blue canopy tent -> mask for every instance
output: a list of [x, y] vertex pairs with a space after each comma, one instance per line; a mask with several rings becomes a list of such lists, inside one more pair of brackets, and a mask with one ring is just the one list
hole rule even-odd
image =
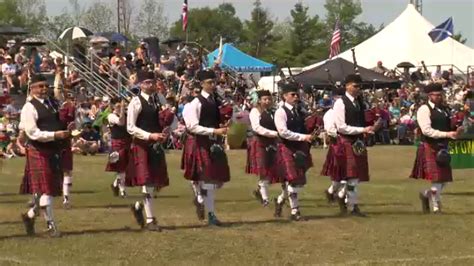
[[[230, 69], [239, 72], [271, 72], [275, 66], [270, 64], [246, 54], [241, 51], [235, 47], [231, 44], [224, 44], [222, 48], [222, 60], [219, 66], [224, 69]], [[212, 67], [219, 54], [219, 49], [214, 50], [216, 51], [211, 52], [208, 56], [209, 67]]]

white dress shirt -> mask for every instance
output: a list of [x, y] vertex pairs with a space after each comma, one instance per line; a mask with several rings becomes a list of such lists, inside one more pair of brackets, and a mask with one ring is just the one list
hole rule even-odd
[[[142, 109], [141, 103], [139, 98], [140, 97], [136, 96], [131, 101], [128, 106], [127, 117], [127, 129], [128, 133], [134, 137], [135, 137], [142, 140], [149, 140], [151, 133], [144, 130], [136, 126], [136, 122], [139, 115]], [[143, 100], [148, 101], [149, 97], [151, 97], [151, 96], [141, 91], [140, 95], [145, 99]]]
[[[199, 125], [200, 116], [201, 112], [201, 108], [202, 106], [200, 100], [196, 97], [189, 103], [184, 106], [182, 114], [187, 130], [196, 135], [201, 135], [212, 136], [215, 128], [210, 128]], [[203, 90], [201, 92], [202, 97], [207, 98], [211, 95]]]
[[[357, 127], [351, 126], [346, 124], [345, 119], [345, 106], [343, 101], [341, 97], [340, 99], [336, 100], [336, 101], [333, 108], [334, 112], [334, 118], [336, 126], [338, 132], [345, 135], [358, 135], [364, 133], [364, 127]], [[345, 94], [354, 105], [355, 98], [348, 93], [346, 91], [346, 94]]]
[[278, 132], [273, 130], [268, 129], [260, 125], [261, 114], [259, 110], [257, 108], [253, 108], [250, 112], [249, 117], [252, 129], [254, 132], [261, 136], [273, 138], [278, 136]]
[[[440, 131], [432, 128], [431, 125], [431, 113], [429, 108], [427, 105], [423, 105], [418, 109], [417, 114], [417, 121], [420, 128], [423, 134], [424, 135], [431, 138], [447, 138], [447, 132]], [[431, 107], [432, 108], [441, 111], [441, 110], [436, 107], [435, 106], [431, 101], [428, 101], [428, 103]]]
[[327, 134], [332, 137], [337, 137], [337, 130], [335, 122], [335, 114], [333, 109], [329, 109], [323, 116], [324, 128]]
[[126, 123], [126, 119], [124, 114], [122, 117], [120, 117], [115, 112], [110, 114], [107, 117], [108, 122], [110, 126], [116, 125], [120, 126], [124, 126]]
[[[20, 120], [21, 125], [24, 129], [27, 136], [30, 140], [41, 142], [49, 142], [54, 141], [54, 131], [42, 131], [37, 127], [38, 113], [36, 109], [30, 101], [26, 102], [21, 111]], [[44, 104], [44, 99], [34, 97], [43, 104]]]
[[287, 121], [288, 119], [285, 111], [282, 106], [284, 106], [290, 110], [291, 111], [293, 111], [293, 106], [285, 102], [284, 104], [276, 110], [274, 119], [277, 130], [280, 136], [281, 137], [288, 140], [293, 141], [304, 141], [305, 139], [306, 134], [303, 134], [291, 131], [287, 128]]

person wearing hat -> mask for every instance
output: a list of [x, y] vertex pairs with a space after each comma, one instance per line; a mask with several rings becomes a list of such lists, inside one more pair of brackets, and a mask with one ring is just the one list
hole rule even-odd
[[112, 151], [109, 157], [105, 172], [116, 172], [116, 177], [111, 186], [114, 196], [121, 196], [122, 198], [126, 197], [125, 182], [126, 171], [129, 160], [130, 148], [132, 140], [131, 135], [127, 132], [126, 121], [126, 113], [124, 101], [116, 101], [118, 100], [112, 102], [113, 106], [113, 112], [107, 116], [107, 118], [111, 133], [111, 147]]
[[[141, 187], [144, 198], [142, 202], [137, 201], [131, 208], [137, 222], [141, 227], [151, 231], [162, 231], [153, 213], [152, 202], [152, 198], [155, 188], [159, 190], [169, 185], [169, 180], [164, 151], [160, 148], [160, 144], [166, 141], [168, 136], [164, 131], [164, 125], [160, 124], [159, 113], [161, 108], [156, 96], [155, 76], [153, 72], [138, 72], [137, 79], [141, 91], [139, 95], [132, 98], [128, 106], [127, 115], [127, 131], [132, 137], [131, 152], [125, 178], [127, 186], [137, 186]], [[143, 215], [143, 209], [145, 210], [146, 220]]]
[[312, 136], [306, 132], [305, 121], [305, 117], [297, 107], [299, 99], [298, 88], [297, 84], [293, 83], [281, 84], [281, 92], [284, 102], [275, 112], [274, 120], [276, 128], [281, 140], [278, 144], [278, 157], [277, 166], [280, 179], [285, 182], [286, 186], [283, 192], [275, 200], [275, 216], [280, 217], [285, 200], [288, 194], [291, 211], [290, 220], [300, 221], [302, 217], [299, 209], [298, 194], [302, 189], [306, 183], [306, 172], [313, 164], [310, 152], [310, 144], [312, 141]]
[[194, 204], [196, 208], [196, 213], [199, 220], [204, 220], [206, 210], [209, 225], [220, 226], [221, 222], [217, 218], [215, 214], [214, 203], [215, 190], [222, 187], [224, 183], [230, 181], [230, 171], [226, 155], [222, 146], [223, 144], [222, 136], [226, 134], [228, 129], [221, 117], [219, 108], [221, 103], [217, 98], [215, 94], [216, 84], [215, 82], [216, 76], [213, 70], [203, 70], [197, 73], [197, 77], [203, 90], [192, 101], [184, 106], [183, 116], [187, 130], [187, 134], [185, 147], [193, 147], [183, 149], [182, 163], [181, 167], [184, 171], [184, 177], [191, 182], [194, 193]]
[[276, 161], [277, 149], [276, 151], [278, 134], [273, 117], [275, 117], [271, 109], [273, 103], [271, 93], [267, 90], [259, 90], [257, 92], [258, 100], [256, 105], [250, 112], [249, 116], [252, 130], [254, 134], [247, 142], [247, 158], [246, 173], [257, 175], [259, 178], [257, 189], [253, 193], [254, 195], [265, 208], [270, 203], [268, 193], [268, 188], [269, 184], [279, 182], [277, 171], [275, 165]]
[[[345, 194], [343, 190], [340, 190], [341, 187], [345, 186], [346, 181], [339, 176], [335, 170], [336, 166], [336, 156], [335, 158], [337, 143], [337, 129], [335, 121], [335, 116], [334, 109], [330, 108], [324, 115], [323, 117], [325, 134], [327, 135], [329, 144], [327, 155], [321, 171], [321, 176], [329, 176], [331, 180], [331, 185], [324, 192], [327, 199], [329, 203], [335, 202], [336, 197], [345, 198]], [[345, 87], [338, 87], [333, 89], [333, 100], [336, 101], [342, 97], [345, 93]]]
[[[62, 147], [61, 160], [64, 173], [63, 184], [63, 205], [66, 209], [70, 207], [70, 189], [72, 185], [73, 156], [71, 144], [71, 141], [66, 141]], [[65, 94], [65, 100], [61, 106], [59, 110], [59, 117], [63, 125], [63, 129], [71, 130], [74, 125], [76, 109], [75, 107], [74, 96], [70, 91]]]
[[337, 146], [335, 146], [337, 165], [333, 170], [341, 176], [338, 179], [347, 181], [346, 185], [339, 189], [337, 200], [342, 214], [346, 214], [349, 209], [352, 216], [365, 216], [360, 210], [358, 204], [358, 191], [357, 187], [359, 182], [369, 181], [369, 173], [367, 152], [364, 145], [364, 134], [374, 134], [374, 126], [367, 126], [364, 115], [365, 111], [364, 105], [360, 94], [361, 76], [354, 74], [350, 74], [345, 79], [345, 94], [335, 102], [333, 109], [335, 122], [337, 130]]
[[452, 171], [447, 151], [448, 139], [457, 139], [457, 131], [452, 131], [450, 123], [450, 115], [443, 105], [443, 89], [441, 83], [431, 83], [425, 87], [424, 91], [428, 96], [428, 102], [420, 107], [417, 112], [417, 122], [422, 134], [421, 138], [421, 142], [418, 147], [414, 166], [410, 178], [419, 179], [424, 179], [431, 182], [431, 187], [421, 192], [419, 196], [421, 201], [422, 209], [423, 213], [429, 213], [431, 206], [434, 213], [441, 213], [441, 200], [440, 195], [447, 182], [452, 182]]
[[22, 214], [23, 222], [28, 235], [34, 235], [35, 232], [34, 227], [35, 217], [40, 208], [43, 212], [47, 225], [47, 229], [51, 237], [58, 237], [60, 234], [53, 219], [53, 197], [62, 195], [63, 170], [60, 158], [63, 145], [62, 142], [69, 141], [70, 133], [68, 130], [64, 130], [64, 126], [59, 117], [58, 109], [58, 105], [47, 96], [48, 89], [48, 85], [45, 77], [41, 75], [34, 75], [31, 80], [30, 88], [32, 97], [30, 101], [26, 102], [21, 111], [21, 126], [24, 130], [29, 140], [26, 157], [25, 175], [20, 189], [22, 193], [37, 195], [35, 203], [26, 213]]
[[3, 76], [5, 79], [7, 83], [7, 87], [10, 93], [11, 89], [16, 85], [14, 84], [17, 80], [16, 75], [17, 71], [17, 67], [15, 63], [13, 61], [11, 56], [7, 55], [5, 58], [6, 62], [2, 64], [1, 69]]

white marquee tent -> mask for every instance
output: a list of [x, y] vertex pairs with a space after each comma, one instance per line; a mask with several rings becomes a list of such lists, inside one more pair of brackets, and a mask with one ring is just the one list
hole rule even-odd
[[[372, 68], [376, 66], [377, 61], [382, 61], [384, 66], [390, 69], [395, 68], [398, 63], [405, 61], [411, 62], [416, 65], [421, 65], [421, 61], [424, 61], [426, 65], [434, 65], [451, 64], [455, 66], [454, 71], [459, 73], [459, 70], [466, 72], [468, 65], [474, 66], [474, 49], [462, 44], [451, 38], [449, 38], [437, 43], [433, 43], [428, 34], [435, 26], [423, 17], [415, 8], [412, 4], [408, 4], [407, 8], [391, 23], [378, 33], [356, 46], [355, 50], [358, 64], [367, 68]], [[337, 56], [352, 61], [352, 53], [350, 49]], [[302, 70], [312, 69], [323, 62], [320, 62], [306, 67]]]

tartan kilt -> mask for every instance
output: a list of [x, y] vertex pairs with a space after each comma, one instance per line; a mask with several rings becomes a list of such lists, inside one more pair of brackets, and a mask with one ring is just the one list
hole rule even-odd
[[342, 136], [338, 136], [334, 151], [335, 153], [335, 167], [333, 173], [332, 173], [336, 179], [345, 180], [353, 178], [357, 178], [361, 182], [367, 182], [371, 179], [369, 177], [368, 156], [367, 152], [359, 156], [355, 155], [352, 148], [352, 140]]
[[160, 189], [169, 185], [169, 178], [167, 170], [166, 158], [164, 152], [162, 159], [157, 162], [150, 162], [151, 158], [150, 142], [137, 139], [133, 139], [130, 150], [130, 156], [128, 160], [128, 165], [126, 171], [125, 186], [152, 186], [158, 189]]
[[185, 170], [187, 162], [187, 160], [186, 159], [190, 157], [186, 155], [188, 154], [188, 152], [186, 146], [187, 148], [187, 144], [188, 134], [184, 133], [183, 142], [182, 150], [181, 163], [180, 168], [181, 170]]
[[[45, 194], [51, 196], [61, 196], [62, 194], [63, 171], [61, 165], [60, 156], [61, 150], [40, 150], [29, 144], [26, 150], [26, 161], [23, 179], [20, 188], [20, 194], [32, 194], [36, 193], [40, 194]], [[50, 160], [56, 156], [58, 159], [56, 167], [51, 164], [55, 163]]]
[[73, 169], [73, 154], [71, 148], [71, 142], [69, 141], [67, 141], [63, 148], [61, 152], [61, 159], [62, 167], [63, 171], [72, 171]]
[[418, 147], [416, 157], [410, 178], [419, 179], [423, 179], [428, 180], [434, 182], [453, 182], [452, 171], [451, 166], [445, 167], [440, 167], [436, 162], [436, 155], [439, 149], [436, 145], [430, 144], [426, 142], [421, 142]]
[[320, 175], [323, 176], [329, 176], [332, 182], [333, 181], [340, 182], [342, 179], [342, 177], [337, 175], [337, 168], [336, 161], [337, 163], [336, 153], [336, 149], [337, 145], [335, 144], [330, 144], [328, 150], [325, 161], [322, 168]]
[[107, 162], [106, 168], [105, 172], [112, 172], [121, 173], [126, 172], [127, 167], [129, 162], [130, 150], [131, 142], [131, 138], [127, 138], [125, 139], [112, 139], [111, 142], [111, 151], [113, 152], [117, 151], [119, 154], [119, 159], [117, 162], [113, 163]]
[[246, 173], [256, 175], [262, 179], [262, 178], [272, 183], [276, 183], [280, 182], [275, 164], [277, 162], [278, 152], [275, 157], [274, 163], [268, 165], [266, 161], [266, 147], [269, 145], [276, 145], [276, 139], [267, 138], [254, 135], [253, 137], [247, 139], [247, 154]]
[[[310, 144], [303, 142], [294, 142], [290, 145], [282, 143], [278, 143], [278, 154], [276, 166], [278, 172], [279, 178], [282, 182], [287, 181], [294, 185], [306, 185], [306, 171], [313, 166], [312, 157], [310, 153]], [[305, 168], [298, 168], [295, 164], [293, 154], [297, 151], [302, 151], [306, 156]]]
[[220, 184], [230, 181], [230, 169], [228, 164], [227, 157], [223, 158], [224, 162], [212, 162], [210, 155], [210, 147], [216, 142], [209, 139], [209, 136], [195, 136], [187, 133], [185, 144], [185, 148], [183, 151], [182, 163], [184, 167], [184, 176], [187, 180], [196, 181], [203, 181], [207, 183]]

